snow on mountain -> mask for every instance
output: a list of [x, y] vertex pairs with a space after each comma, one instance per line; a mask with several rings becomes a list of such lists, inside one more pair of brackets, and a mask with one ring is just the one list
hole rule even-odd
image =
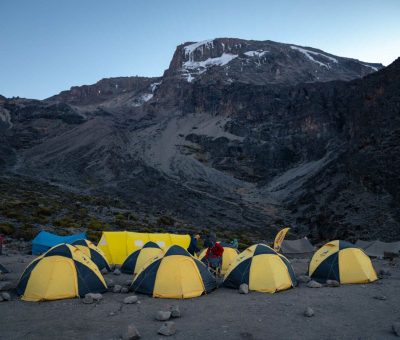
[[192, 44], [184, 47], [186, 57], [187, 56], [188, 56], [190, 61], [194, 61], [193, 52], [196, 50], [200, 47], [201, 47], [201, 52], [203, 52], [204, 48], [212, 48], [214, 39], [208, 39], [210, 40], [206, 40], [195, 43]]
[[264, 55], [270, 51], [257, 50], [259, 51], [250, 51], [244, 52], [245, 55], [251, 57], [259, 57], [259, 58], [263, 56]]
[[199, 75], [205, 72], [209, 67], [216, 66], [223, 66], [227, 64], [234, 59], [238, 57], [238, 55], [231, 54], [227, 53], [223, 53], [220, 57], [213, 58], [209, 58], [203, 61], [197, 61], [189, 60], [183, 63], [182, 68], [184, 74], [187, 78], [187, 81], [190, 82], [194, 79], [193, 75]]
[[[310, 60], [320, 65], [329, 69], [330, 68], [329, 61], [333, 62], [334, 63], [338, 63], [338, 60], [334, 58], [321, 53], [316, 52], [312, 51], [296, 46], [290, 46], [291, 49], [296, 50], [302, 53]], [[319, 61], [312, 57], [312, 55], [324, 58], [329, 60], [328, 63], [329, 64], [322, 63], [324, 62]]]

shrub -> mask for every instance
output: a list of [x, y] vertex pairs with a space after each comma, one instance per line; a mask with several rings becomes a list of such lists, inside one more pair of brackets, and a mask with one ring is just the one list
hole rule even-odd
[[162, 216], [158, 218], [157, 223], [157, 224], [162, 225], [173, 226], [175, 222], [175, 221], [172, 217], [168, 216]]
[[13, 234], [15, 231], [15, 227], [12, 225], [8, 223], [3, 223], [5, 224], [0, 224], [0, 234], [3, 234], [8, 236]]

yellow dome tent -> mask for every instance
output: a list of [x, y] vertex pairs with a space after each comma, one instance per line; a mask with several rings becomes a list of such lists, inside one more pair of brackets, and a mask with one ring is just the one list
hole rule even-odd
[[[229, 265], [234, 261], [238, 254], [238, 253], [237, 249], [230, 247], [224, 247], [223, 246], [224, 250], [222, 258], [222, 263], [221, 274], [225, 274], [228, 269]], [[207, 248], [202, 250], [198, 258], [203, 261], [207, 251]]]
[[106, 269], [107, 271], [111, 271], [110, 267], [105, 256], [103, 252], [90, 241], [85, 239], [81, 239], [73, 242], [72, 245], [79, 249], [95, 263], [99, 269], [99, 270]]
[[201, 261], [191, 256], [186, 250], [179, 246], [171, 246], [163, 256], [159, 256], [154, 259], [144, 268], [138, 273], [130, 288], [133, 291], [161, 298], [191, 298], [200, 296], [204, 293], [208, 293], [216, 288], [216, 281], [207, 268]]
[[156, 243], [152, 242], [147, 242], [142, 248], [137, 250], [130, 254], [121, 266], [121, 270], [123, 273], [136, 275], [144, 265], [152, 259], [158, 256], [162, 256], [164, 252]]
[[350, 283], [367, 283], [377, 280], [377, 276], [370, 259], [363, 251], [352, 244], [344, 241], [335, 240], [326, 244], [317, 251], [313, 256], [309, 265], [309, 276], [319, 282], [324, 283], [328, 280], [335, 280], [343, 284]]
[[156, 243], [161, 249], [165, 249], [172, 245], [178, 245], [186, 249], [189, 247], [190, 241], [190, 235], [181, 235], [165, 233], [144, 233], [123, 231], [121, 232], [103, 232], [102, 236], [97, 247], [103, 251], [109, 263], [121, 265], [131, 253], [143, 247], [143, 245], [150, 241]]
[[264, 292], [272, 293], [294, 287], [297, 283], [294, 271], [289, 261], [284, 256], [279, 254], [267, 245], [261, 244], [256, 244], [248, 248], [238, 255], [227, 271], [224, 278], [224, 286], [238, 289], [240, 285], [244, 283], [248, 284], [250, 290]]
[[22, 296], [22, 300], [29, 301], [33, 301], [54, 300], [77, 297], [83, 297], [88, 293], [101, 293], [107, 291], [107, 286], [98, 268], [87, 256], [74, 246], [66, 244], [61, 244], [52, 248], [29, 264], [20, 278], [17, 288], [17, 293]]

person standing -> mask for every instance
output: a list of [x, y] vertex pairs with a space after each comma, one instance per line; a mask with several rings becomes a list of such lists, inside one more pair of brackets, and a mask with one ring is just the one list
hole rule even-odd
[[196, 253], [197, 256], [200, 251], [200, 250], [197, 245], [197, 241], [201, 238], [199, 234], [196, 234], [191, 236], [191, 240], [188, 248], [187, 250], [193, 257]]

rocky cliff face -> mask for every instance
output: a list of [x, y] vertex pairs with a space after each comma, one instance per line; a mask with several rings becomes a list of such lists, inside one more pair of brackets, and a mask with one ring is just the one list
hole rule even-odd
[[257, 228], [270, 238], [282, 223], [292, 224], [297, 232], [315, 239], [372, 237], [391, 238], [400, 236], [400, 199], [399, 194], [400, 132], [400, 60], [377, 72], [382, 66], [334, 56], [319, 50], [284, 44], [233, 39], [216, 39], [212, 41], [179, 45], [169, 67], [162, 78], [130, 78], [102, 80], [97, 84], [64, 92], [45, 101], [3, 99], [0, 105], [1, 166], [11, 171], [92, 193], [113, 195], [150, 213], [162, 212], [201, 226], [232, 228]]
[[322, 82], [334, 80], [349, 80], [361, 77], [382, 68], [382, 65], [363, 62], [353, 59], [338, 57], [317, 49], [268, 41], [254, 41], [226, 38], [222, 38], [192, 43], [186, 43], [181, 45], [176, 49], [169, 68], [165, 73], [163, 77], [174, 76], [190, 82], [201, 80], [204, 82], [221, 81], [225, 83], [239, 82], [255, 84], [294, 84], [308, 82]]

